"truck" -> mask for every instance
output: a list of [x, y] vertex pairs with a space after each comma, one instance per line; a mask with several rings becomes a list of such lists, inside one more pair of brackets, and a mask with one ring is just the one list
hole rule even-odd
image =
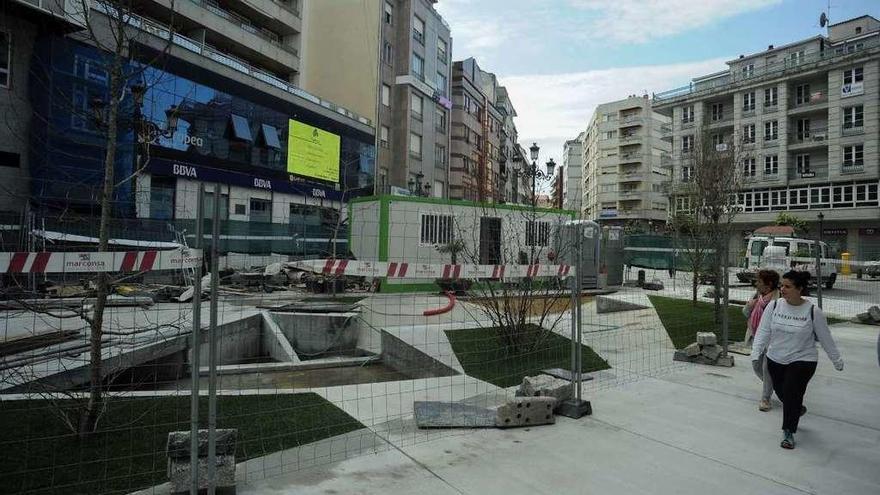
[[816, 259], [817, 242], [810, 239], [786, 236], [778, 236], [763, 234], [757, 234], [748, 238], [748, 242], [743, 270], [737, 273], [737, 278], [740, 282], [754, 284], [758, 270], [766, 267], [769, 261], [767, 248], [781, 248], [771, 250], [774, 255], [783, 255], [788, 268], [791, 269], [807, 271], [811, 274], [810, 285], [814, 287], [821, 282], [826, 289], [832, 289], [836, 281], [837, 275], [835, 265], [828, 260], [829, 247], [825, 242], [818, 243], [820, 259], [821, 281], [817, 280]]

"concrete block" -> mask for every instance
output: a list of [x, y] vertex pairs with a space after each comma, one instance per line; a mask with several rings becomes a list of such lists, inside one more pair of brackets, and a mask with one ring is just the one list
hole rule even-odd
[[448, 428], [459, 427], [468, 428], [491, 427], [496, 426], [496, 412], [491, 409], [468, 405], [455, 402], [423, 401], [415, 401], [414, 406], [414, 414], [417, 426], [421, 428]]
[[695, 342], [689, 345], [683, 349], [684, 353], [689, 357], [691, 357], [699, 355], [701, 350], [699, 344]]
[[[574, 381], [575, 379], [572, 375], [572, 371], [560, 368], [543, 369], [541, 373], [548, 375], [568, 381]], [[587, 374], [581, 373], [581, 382], [593, 380], [594, 376]]]
[[[189, 431], [174, 431], [168, 433], [168, 437], [166, 447], [166, 451], [169, 458], [180, 458], [190, 460], [191, 444], [190, 440], [191, 436]], [[236, 449], [237, 429], [216, 429], [215, 432], [216, 451], [217, 455], [234, 455]], [[198, 432], [198, 455], [205, 458], [208, 454], [208, 429], [200, 429]]]
[[702, 346], [711, 345], [717, 345], [717, 336], [712, 332], [698, 332], [696, 335], [697, 343]]
[[553, 397], [559, 402], [563, 401], [571, 397], [572, 393], [571, 382], [547, 375], [540, 375], [536, 376], [525, 376], [522, 383], [516, 392], [516, 396], [521, 397]]
[[873, 306], [868, 309], [868, 313], [871, 319], [875, 322], [880, 323], [880, 307], [876, 306]]
[[707, 358], [712, 361], [716, 361], [721, 353], [721, 348], [716, 345], [707, 345], [701, 347], [700, 353]]
[[[169, 458], [168, 473], [172, 493], [190, 493], [191, 473], [189, 458], [179, 458], [175, 459]], [[216, 485], [217, 489], [225, 489], [226, 493], [234, 493], [235, 481], [235, 455], [217, 455], [216, 460]], [[200, 489], [207, 489], [208, 485], [207, 479], [208, 473], [207, 457], [200, 457], [198, 463], [198, 476]]]
[[692, 357], [687, 354], [684, 350], [677, 350], [674, 352], [673, 359], [675, 361], [688, 362], [692, 362]]
[[648, 309], [646, 306], [603, 296], [596, 296], [596, 310], [598, 314], [618, 312], [634, 310]]
[[642, 287], [643, 289], [648, 290], [652, 290], [657, 291], [665, 289], [663, 283], [658, 281], [653, 281], [655, 282], [651, 282], [645, 283]]
[[717, 366], [728, 367], [734, 367], [734, 356], [730, 354], [726, 356], [720, 357], [713, 363]]
[[517, 397], [496, 409], [496, 420], [495, 425], [499, 427], [507, 427], [528, 426], [555, 423], [555, 417], [553, 411], [557, 403], [556, 399], [549, 397]]

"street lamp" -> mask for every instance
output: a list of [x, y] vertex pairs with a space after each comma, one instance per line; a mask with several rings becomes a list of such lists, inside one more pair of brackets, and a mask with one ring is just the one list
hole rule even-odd
[[[535, 142], [529, 149], [532, 163], [528, 165], [521, 166], [513, 172], [518, 176], [531, 179], [532, 224], [533, 234], [530, 249], [530, 263], [534, 263], [535, 254], [534, 256], [535, 244], [538, 238], [537, 227], [535, 223], [535, 209], [537, 206], [537, 200], [536, 193], [538, 181], [544, 182], [552, 178], [556, 164], [552, 157], [545, 165], [546, 171], [539, 170], [537, 164], [540, 148]], [[516, 156], [514, 160], [517, 164], [522, 162]]]
[[425, 177], [423, 173], [419, 172], [414, 176], [416, 178], [410, 177], [408, 181], [408, 188], [411, 193], [417, 196], [422, 196], [426, 197], [430, 195], [431, 185], [429, 184], [423, 184], [421, 180]]

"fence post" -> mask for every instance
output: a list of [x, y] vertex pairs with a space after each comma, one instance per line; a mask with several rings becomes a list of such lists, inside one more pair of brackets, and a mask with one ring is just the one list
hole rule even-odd
[[574, 224], [573, 229], [573, 248], [575, 252], [574, 260], [575, 272], [571, 278], [572, 292], [571, 296], [572, 306], [571, 310], [572, 328], [572, 368], [570, 377], [572, 381], [572, 398], [562, 402], [559, 407], [559, 415], [577, 419], [585, 415], [590, 415], [592, 411], [590, 401], [582, 401], [582, 387], [581, 304], [580, 295], [582, 288], [582, 261], [581, 256], [584, 228], [593, 228], [586, 227], [582, 224]]
[[216, 439], [215, 435], [216, 425], [217, 401], [216, 392], [217, 332], [219, 269], [219, 219], [220, 187], [219, 183], [214, 186], [213, 202], [211, 261], [211, 290], [209, 340], [209, 386], [208, 437], [208, 455], [207, 459], [208, 471], [208, 495], [214, 495], [216, 486]]
[[[191, 475], [191, 494], [195, 495], [199, 492], [198, 457], [199, 403], [200, 344], [201, 306], [201, 288], [202, 266], [204, 259], [204, 251], [202, 251], [202, 262], [197, 265], [193, 282], [193, 304], [191, 358], [191, 443], [190, 467]], [[202, 241], [204, 212], [203, 206], [204, 192], [204, 184], [200, 182], [198, 192], [197, 218], [195, 248], [202, 249], [203, 245]]]
[[816, 252], [816, 273], [817, 295], [817, 302], [820, 309], [824, 308], [823, 307], [822, 284], [821, 261], [821, 252], [823, 232], [823, 224], [824, 214], [820, 212], [817, 216], [818, 218], [818, 233], [815, 252]]

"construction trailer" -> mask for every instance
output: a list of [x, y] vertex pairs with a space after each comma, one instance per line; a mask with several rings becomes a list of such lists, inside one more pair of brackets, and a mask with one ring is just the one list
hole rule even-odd
[[[420, 263], [501, 264], [557, 263], [556, 243], [554, 239], [559, 225], [576, 217], [576, 211], [503, 204], [485, 204], [466, 201], [419, 197], [382, 195], [373, 197], [354, 198], [349, 204], [350, 246], [354, 258], [363, 261], [384, 261], [416, 264]], [[439, 287], [430, 279], [390, 279], [380, 280], [380, 290], [384, 292], [403, 292], [436, 291]], [[456, 246], [455, 261], [448, 249], [444, 252], [443, 246]]]

